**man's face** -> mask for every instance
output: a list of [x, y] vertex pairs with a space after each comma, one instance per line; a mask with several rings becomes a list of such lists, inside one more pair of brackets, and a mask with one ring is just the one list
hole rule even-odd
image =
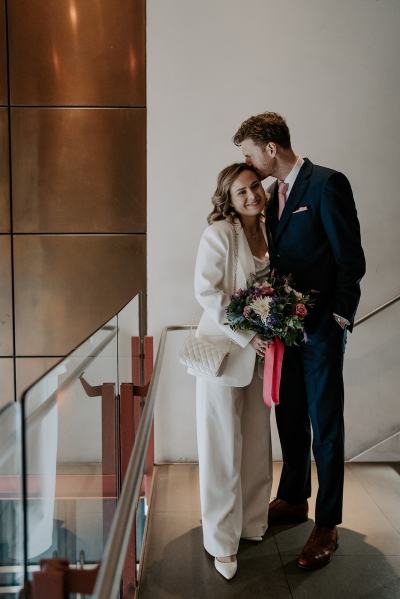
[[273, 144], [269, 144], [266, 146], [258, 146], [252, 139], [248, 138], [241, 143], [241, 147], [246, 164], [252, 165], [257, 171], [261, 179], [264, 179], [273, 174], [276, 160], [275, 157], [275, 148]]

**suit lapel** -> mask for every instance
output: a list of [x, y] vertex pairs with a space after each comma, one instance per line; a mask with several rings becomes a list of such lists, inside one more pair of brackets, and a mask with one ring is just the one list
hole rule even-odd
[[273, 250], [275, 237], [278, 220], [277, 216], [278, 212], [278, 192], [277, 181], [269, 187], [269, 192], [271, 195], [268, 205], [266, 213], [266, 223], [267, 233], [269, 245], [270, 250]]
[[268, 189], [271, 195], [267, 210], [267, 224], [268, 240], [271, 246], [274, 241], [276, 232], [276, 228], [278, 224], [278, 180]]
[[[281, 219], [277, 221], [276, 228], [274, 232], [275, 241], [277, 241], [286, 227], [293, 212], [301, 201], [306, 191], [309, 184], [309, 180], [313, 166], [311, 162], [306, 158], [295, 181], [294, 185], [291, 191], [282, 214]], [[277, 202], [275, 213], [277, 216]]]

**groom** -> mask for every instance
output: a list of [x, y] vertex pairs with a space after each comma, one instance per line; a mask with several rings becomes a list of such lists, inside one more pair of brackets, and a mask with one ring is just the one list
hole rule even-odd
[[360, 281], [365, 272], [365, 260], [361, 244], [359, 223], [350, 184], [342, 173], [312, 163], [309, 159], [300, 157], [292, 150], [289, 129], [283, 117], [276, 113], [268, 112], [247, 119], [240, 127], [232, 140], [241, 147], [246, 162], [256, 168], [262, 179], [271, 176], [278, 180], [269, 188], [271, 196], [266, 215], [271, 265], [282, 275], [292, 274], [295, 287], [301, 291], [312, 291], [316, 303], [306, 321], [307, 342], [300, 347], [285, 348], [280, 393], [280, 403], [275, 410], [283, 457], [283, 468], [276, 499], [269, 506], [269, 523], [297, 522], [307, 520], [311, 484], [310, 467], [311, 423], [313, 435], [313, 451], [317, 468], [319, 486], [315, 514], [315, 526], [297, 561], [298, 566], [305, 569], [318, 568], [328, 564], [338, 544], [337, 526], [342, 520], [343, 482], [344, 477], [343, 358], [347, 330], [351, 331], [360, 295]]

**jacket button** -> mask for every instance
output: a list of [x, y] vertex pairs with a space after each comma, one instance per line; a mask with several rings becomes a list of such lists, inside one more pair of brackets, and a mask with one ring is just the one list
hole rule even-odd
[[277, 257], [278, 258], [280, 258], [280, 254], [278, 252]]

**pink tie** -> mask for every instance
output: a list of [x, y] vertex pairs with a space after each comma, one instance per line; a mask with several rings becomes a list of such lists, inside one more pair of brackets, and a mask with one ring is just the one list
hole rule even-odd
[[282, 214], [285, 206], [286, 200], [286, 195], [289, 185], [283, 181], [280, 181], [278, 185], [278, 220], [280, 220]]

